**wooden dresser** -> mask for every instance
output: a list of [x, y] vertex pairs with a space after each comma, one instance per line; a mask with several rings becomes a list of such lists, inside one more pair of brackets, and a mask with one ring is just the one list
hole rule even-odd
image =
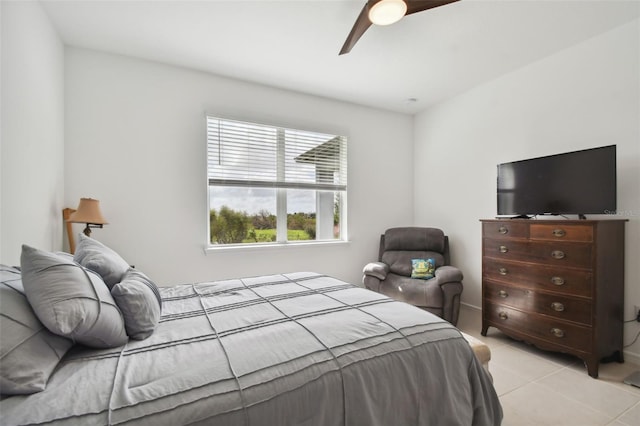
[[482, 335], [486, 336], [489, 327], [493, 326], [515, 339], [526, 341], [540, 348], [572, 354], [584, 360], [590, 376], [597, 378], [599, 363], [604, 358], [623, 362], [624, 260], [624, 220], [542, 220], [506, 219], [502, 220], [482, 220], [482, 276], [483, 308]]

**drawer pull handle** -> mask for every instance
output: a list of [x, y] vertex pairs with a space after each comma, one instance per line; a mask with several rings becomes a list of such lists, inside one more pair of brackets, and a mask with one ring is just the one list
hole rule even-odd
[[559, 302], [555, 302], [551, 303], [551, 308], [556, 311], [559, 312], [565, 311], [564, 310], [565, 308], [563, 304]]
[[561, 229], [555, 229], [552, 231], [552, 235], [556, 237], [564, 237], [566, 234], [565, 230]]
[[499, 248], [500, 253], [506, 253], [508, 252], [508, 248], [506, 246], [502, 245]]
[[551, 256], [555, 259], [562, 259], [565, 257], [565, 253], [563, 251], [559, 250], [555, 250], [551, 252]]
[[508, 297], [508, 293], [506, 291], [502, 290], [501, 289], [498, 293], [499, 296], [503, 298], [504, 298]]
[[551, 279], [552, 284], [559, 286], [563, 285], [565, 284], [565, 280], [561, 277], [557, 276], [553, 276]]
[[500, 312], [498, 315], [500, 319], [505, 320], [509, 319], [508, 318], [508, 316], [506, 312]]
[[500, 226], [498, 230], [499, 233], [503, 235], [506, 235], [508, 232], [508, 228], [505, 226]]
[[564, 332], [562, 329], [556, 328], [552, 328], [550, 331], [555, 337], [560, 338], [564, 337]]
[[500, 268], [499, 269], [499, 274], [505, 276], [503, 275], [507, 275], [508, 271], [507, 268], [502, 267]]

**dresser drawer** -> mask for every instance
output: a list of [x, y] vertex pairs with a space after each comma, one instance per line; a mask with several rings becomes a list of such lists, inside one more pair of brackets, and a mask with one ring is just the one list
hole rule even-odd
[[485, 281], [483, 292], [483, 297], [492, 303], [505, 305], [519, 309], [546, 315], [560, 319], [570, 321], [581, 323], [587, 325], [591, 324], [591, 311], [592, 307], [589, 299], [583, 299], [567, 297], [564, 296], [538, 292], [530, 289], [496, 283], [489, 281]]
[[517, 283], [521, 286], [530, 288], [556, 292], [575, 296], [592, 297], [593, 276], [591, 271], [542, 265], [504, 260], [483, 258], [483, 278], [508, 283]]
[[592, 245], [588, 243], [553, 242], [535, 241], [503, 240], [498, 240], [485, 238], [483, 241], [483, 252], [485, 256], [497, 259], [512, 260], [516, 260], [562, 267], [571, 267], [590, 268], [591, 264]]
[[530, 239], [535, 240], [565, 241], [588, 242], [593, 242], [593, 227], [590, 225], [574, 225], [552, 224], [530, 224]]
[[487, 301], [484, 306], [485, 311], [483, 311], [484, 318], [491, 323], [495, 324], [498, 328], [511, 329], [520, 334], [525, 334], [532, 338], [528, 340], [535, 344], [535, 340], [542, 340], [551, 344], [585, 352], [591, 352], [591, 328], [569, 323], [535, 314], [517, 310], [504, 305], [495, 304]]
[[482, 227], [483, 237], [496, 238], [496, 239], [507, 238], [528, 238], [529, 234], [529, 223], [522, 223], [506, 221], [502, 221], [500, 222], [483, 222]]

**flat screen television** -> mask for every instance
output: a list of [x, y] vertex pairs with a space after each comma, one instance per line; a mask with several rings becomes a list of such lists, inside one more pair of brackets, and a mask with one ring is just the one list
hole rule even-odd
[[617, 199], [616, 186], [616, 145], [600, 147], [500, 164], [497, 167], [497, 207], [498, 215], [514, 215], [521, 217], [544, 214], [575, 214], [583, 218], [585, 214], [606, 214], [615, 212]]

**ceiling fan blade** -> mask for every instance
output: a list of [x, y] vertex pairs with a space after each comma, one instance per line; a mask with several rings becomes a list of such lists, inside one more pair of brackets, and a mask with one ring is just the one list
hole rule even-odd
[[414, 13], [423, 11], [455, 2], [460, 0], [404, 0], [407, 5], [407, 11], [405, 16]]
[[368, 17], [368, 4], [365, 5], [356, 20], [339, 54], [340, 55], [350, 52], [353, 47], [360, 38], [368, 28], [372, 25]]
[[[369, 0], [364, 6], [356, 20], [339, 54], [342, 55], [350, 52], [351, 50], [364, 33], [372, 24], [368, 16], [369, 8], [369, 3], [377, 3], [374, 1]], [[407, 5], [407, 10], [404, 16], [414, 13], [423, 11], [455, 2], [460, 0], [404, 0]]]

